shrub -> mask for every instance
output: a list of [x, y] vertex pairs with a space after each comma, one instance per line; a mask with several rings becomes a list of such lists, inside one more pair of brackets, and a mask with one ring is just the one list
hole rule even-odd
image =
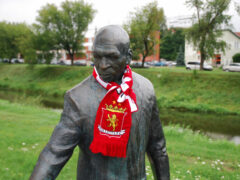
[[233, 62], [238, 63], [240, 63], [240, 53], [236, 53], [233, 57], [232, 56]]

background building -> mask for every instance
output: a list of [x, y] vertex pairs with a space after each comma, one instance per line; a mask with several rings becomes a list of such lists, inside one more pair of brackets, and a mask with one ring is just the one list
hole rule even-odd
[[[225, 54], [224, 52], [215, 52], [215, 56], [207, 60], [207, 62], [215, 66], [226, 65], [230, 65], [228, 64], [232, 63], [232, 56], [236, 54], [236, 53], [240, 53], [240, 33], [238, 32], [234, 32], [230, 30], [223, 30], [223, 34], [221, 38], [218, 40], [222, 40], [226, 42], [227, 44], [227, 46], [225, 50]], [[198, 52], [195, 48], [194, 50], [193, 44], [185, 40], [185, 63], [189, 62], [190, 61], [200, 61], [200, 52]]]

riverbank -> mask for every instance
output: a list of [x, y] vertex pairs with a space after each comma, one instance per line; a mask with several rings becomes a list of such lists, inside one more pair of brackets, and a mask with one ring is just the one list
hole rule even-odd
[[[160, 115], [161, 119], [164, 124], [180, 124], [185, 127], [189, 127], [194, 130], [224, 134], [232, 136], [239, 136], [240, 122], [240, 73], [234, 73], [224, 72], [216, 69], [212, 72], [187, 71], [183, 68], [151, 68], [147, 69], [133, 69], [133, 70], [149, 79], [153, 83], [158, 101], [158, 105], [160, 109]], [[20, 64], [0, 64], [0, 99], [6, 99], [12, 102], [23, 102], [26, 104], [36, 104], [48, 107], [61, 109], [63, 106], [63, 96], [67, 90], [73, 87], [92, 73], [92, 67], [79, 67], [44, 65], [31, 66]]]
[[[0, 179], [28, 179], [33, 168], [42, 149], [46, 144], [55, 126], [58, 122], [60, 117], [60, 112], [57, 112], [50, 109], [42, 108], [31, 105], [22, 105], [14, 103], [10, 103], [4, 100], [0, 100], [0, 130], [1, 134], [0, 139], [0, 152], [1, 156], [0, 161]], [[164, 126], [164, 130], [167, 142], [167, 146], [169, 155], [171, 171], [171, 179], [184, 179], [188, 180], [195, 179], [226, 179], [230, 180], [235, 179], [240, 179], [240, 147], [226, 141], [214, 141], [201, 134], [192, 131], [188, 129], [184, 129], [178, 126], [170, 125], [168, 126]], [[64, 168], [58, 178], [59, 180], [72, 179], [76, 179], [76, 172], [78, 149], [75, 149], [73, 156]], [[146, 165], [148, 179], [153, 179], [149, 163], [147, 160]]]
[[[183, 68], [151, 68], [147, 69], [133, 69], [133, 70], [149, 79], [153, 83], [160, 108], [171, 108], [196, 112], [213, 112], [221, 114], [240, 114], [240, 73], [235, 73], [223, 72], [217, 69], [211, 72], [188, 71]], [[34, 94], [57, 98], [63, 96], [67, 90], [75, 86], [92, 73], [92, 67], [78, 67], [47, 65], [35, 65], [37, 66], [0, 64], [0, 88], [3, 89], [24, 92], [28, 94]]]

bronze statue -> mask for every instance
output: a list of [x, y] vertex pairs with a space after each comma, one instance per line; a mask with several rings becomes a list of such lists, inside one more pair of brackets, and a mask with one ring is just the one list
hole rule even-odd
[[[130, 133], [127, 148], [127, 153], [126, 158], [122, 158], [105, 156], [100, 153], [95, 154], [88, 148], [93, 140], [94, 123], [99, 105], [107, 91], [96, 80], [92, 75], [87, 78], [82, 82], [67, 92], [64, 98], [64, 107], [60, 121], [54, 130], [50, 140], [40, 155], [37, 163], [30, 178], [32, 180], [40, 180], [55, 179], [65, 164], [71, 156], [73, 151], [77, 145], [80, 149], [77, 173], [77, 180], [146, 180], [145, 163], [145, 153], [147, 153], [151, 163], [156, 180], [170, 180], [168, 154], [167, 156], [165, 140], [161, 124], [155, 95], [153, 87], [150, 81], [138, 74], [133, 72], [132, 74], [133, 84], [132, 88], [136, 95], [138, 111], [131, 114], [132, 120]], [[95, 38], [93, 48], [93, 53], [95, 60], [95, 66], [98, 73], [102, 80], [106, 82], [114, 82], [121, 84], [123, 74], [127, 65], [131, 60], [131, 51], [129, 48], [129, 35], [119, 26], [112, 25], [104, 27], [98, 31]], [[109, 128], [118, 128], [118, 118], [115, 116], [107, 116], [108, 122], [113, 121]]]

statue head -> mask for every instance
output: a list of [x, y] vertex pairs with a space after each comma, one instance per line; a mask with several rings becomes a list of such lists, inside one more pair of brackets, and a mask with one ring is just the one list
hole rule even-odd
[[111, 81], [117, 82], [119, 83], [124, 72], [126, 65], [130, 63], [132, 55], [130, 48], [129, 50], [130, 42], [129, 37], [127, 33], [122, 27], [115, 25], [110, 25], [102, 28], [98, 31], [95, 37], [93, 45], [93, 49], [94, 63], [97, 70], [100, 76], [104, 81], [109, 82], [113, 82]]

